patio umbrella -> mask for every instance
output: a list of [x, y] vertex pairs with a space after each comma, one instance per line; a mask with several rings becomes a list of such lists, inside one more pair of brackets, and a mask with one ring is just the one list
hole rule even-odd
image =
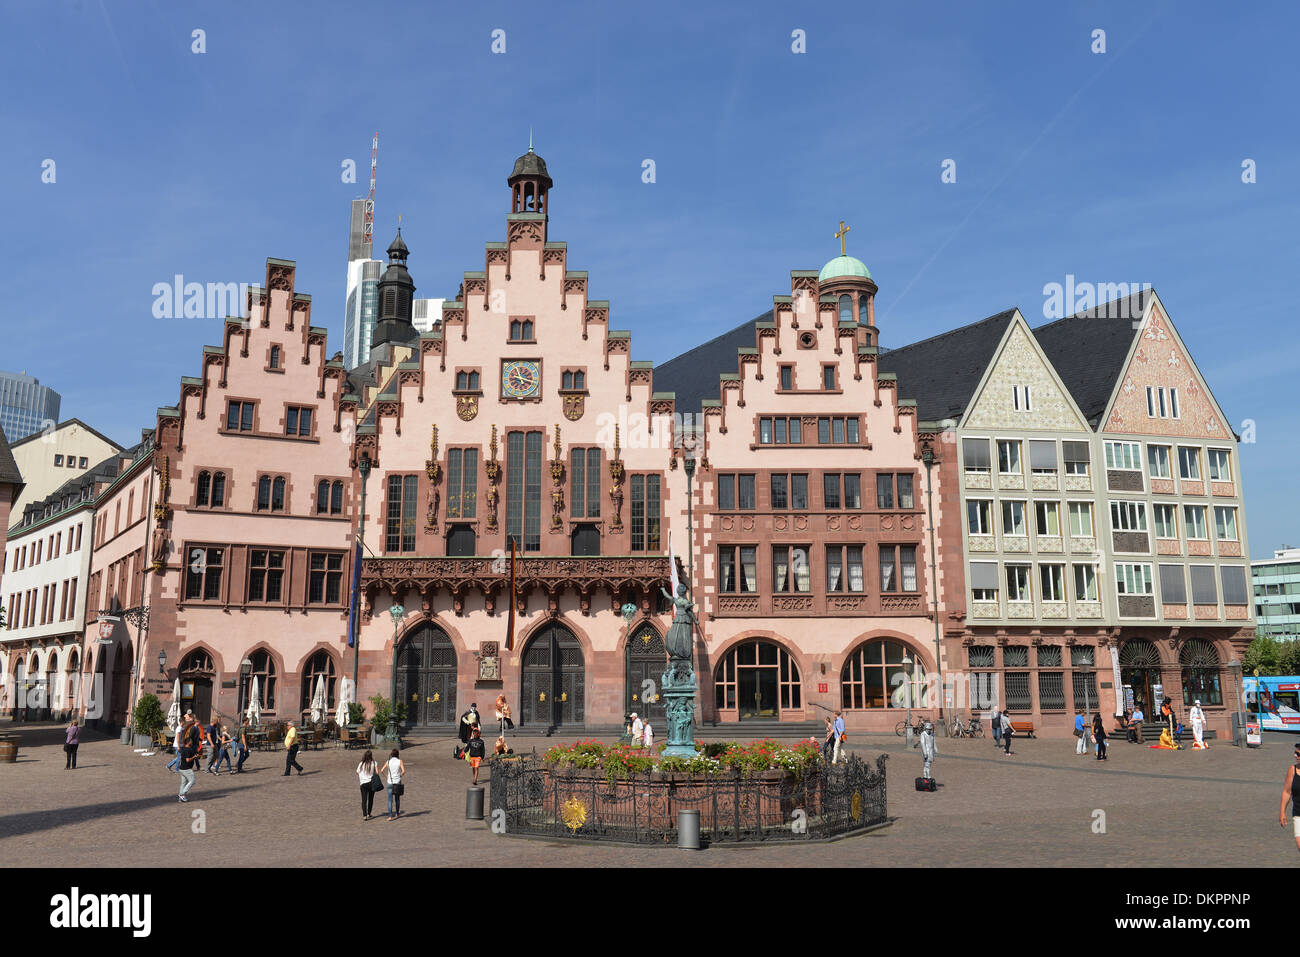
[[317, 675], [312, 698], [311, 707], [311, 720], [313, 724], [317, 724], [321, 721], [323, 713], [325, 709], [325, 692], [321, 676]]
[[260, 719], [259, 686], [258, 679], [255, 675], [251, 681], [249, 697], [250, 702], [246, 712], [246, 716], [251, 724], [256, 725], [260, 724]]
[[178, 729], [181, 723], [181, 708], [180, 704], [181, 690], [179, 678], [175, 680], [173, 690], [172, 701], [169, 707], [166, 720], [166, 725], [173, 733]]
[[339, 682], [335, 720], [340, 728], [344, 727], [348, 724], [349, 710], [350, 690], [348, 686], [348, 678], [339, 678]]

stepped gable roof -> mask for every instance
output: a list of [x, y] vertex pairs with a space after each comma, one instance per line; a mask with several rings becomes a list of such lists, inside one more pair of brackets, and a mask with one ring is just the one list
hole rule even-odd
[[915, 398], [918, 409], [918, 417], [922, 422], [961, 417], [983, 376], [1016, 310], [1012, 308], [976, 322], [897, 349], [881, 350], [878, 360], [878, 371], [897, 375], [899, 398]]
[[10, 446], [5, 436], [2, 428], [0, 428], [0, 483], [14, 485], [21, 489], [25, 483], [10, 449]]
[[675, 392], [675, 411], [680, 413], [701, 411], [703, 400], [720, 398], [719, 374], [738, 372], [737, 350], [756, 346], [756, 327], [758, 323], [773, 322], [774, 312], [769, 311], [734, 328], [709, 341], [665, 362], [654, 369], [653, 376], [654, 389], [658, 392]]
[[[54, 431], [60, 430], [69, 425], [75, 424], [108, 444], [116, 450], [120, 450], [124, 447], [88, 425], [83, 420], [73, 417], [57, 424]], [[43, 431], [38, 431], [11, 445], [12, 449], [22, 445], [42, 437]]]
[[1033, 334], [1086, 419], [1095, 427], [1108, 405], [1118, 378], [1123, 373], [1127, 357], [1146, 304], [1147, 296], [1141, 291], [1123, 299], [1119, 299], [1033, 329]]

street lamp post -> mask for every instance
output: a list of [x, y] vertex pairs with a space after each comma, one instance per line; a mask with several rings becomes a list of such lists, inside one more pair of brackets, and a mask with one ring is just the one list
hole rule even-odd
[[911, 699], [913, 662], [905, 650], [902, 661], [906, 682], [905, 688], [906, 700], [906, 713], [905, 746], [909, 749], [913, 747], [913, 733], [911, 711]]
[[929, 555], [930, 559], [932, 600], [932, 614], [934, 626], [935, 662], [938, 670], [939, 706], [940, 725], [947, 731], [947, 724], [944, 718], [944, 703], [945, 687], [943, 679], [941, 659], [939, 615], [938, 609], [935, 532], [934, 527], [931, 470], [935, 459], [933, 449], [928, 445], [922, 449], [922, 460], [926, 468], [927, 490], [927, 510], [929, 529]]
[[238, 700], [239, 704], [239, 712], [237, 716], [242, 722], [244, 715], [245, 703], [244, 696], [247, 692], [248, 678], [251, 673], [252, 667], [252, 663], [250, 658], [246, 657], [240, 662], [240, 679]]
[[398, 740], [397, 727], [396, 672], [396, 659], [398, 628], [406, 613], [404, 606], [399, 603], [395, 602], [390, 608], [390, 615], [392, 619], [394, 628], [394, 639], [392, 652], [391, 703], [390, 719], [387, 726], [385, 736], [386, 741]]
[[[361, 515], [358, 525], [360, 547], [353, 561], [364, 561], [364, 538], [366, 514], [366, 496], [367, 480], [371, 470], [371, 462], [368, 456], [364, 456], [359, 461], [358, 468], [362, 483], [361, 498]], [[354, 651], [353, 697], [355, 702], [359, 704], [359, 641], [356, 632], [360, 610], [359, 606], [350, 617], [351, 633], [349, 637], [352, 643]], [[358, 606], [361, 600], [357, 595]]]

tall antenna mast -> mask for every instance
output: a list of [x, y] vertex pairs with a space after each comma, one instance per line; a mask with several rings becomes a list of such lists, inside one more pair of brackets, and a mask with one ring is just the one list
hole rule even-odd
[[370, 166], [370, 175], [369, 192], [365, 204], [363, 226], [363, 245], [367, 258], [373, 258], [373, 232], [374, 210], [377, 165], [378, 133], [373, 136]]

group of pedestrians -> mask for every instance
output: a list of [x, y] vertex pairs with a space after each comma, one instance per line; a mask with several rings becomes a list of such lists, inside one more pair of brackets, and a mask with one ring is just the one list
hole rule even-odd
[[644, 720], [634, 711], [630, 714], [631, 720], [628, 732], [631, 743], [634, 747], [642, 747], [652, 750], [654, 745], [654, 732], [648, 717]]
[[1004, 709], [1000, 709], [995, 706], [990, 715], [990, 720], [994, 741], [995, 750], [1001, 748], [1006, 756], [1016, 753], [1011, 750], [1011, 744], [1014, 731], [1011, 720]]
[[372, 751], [367, 750], [356, 769], [359, 781], [362, 801], [362, 821], [369, 821], [372, 816], [374, 796], [381, 789], [387, 792], [388, 812], [387, 821], [393, 821], [400, 817], [400, 805], [404, 790], [403, 777], [406, 771], [398, 749], [394, 748], [383, 766], [384, 780], [379, 776], [379, 766], [374, 759]]
[[841, 710], [836, 710], [833, 717], [826, 718], [826, 736], [823, 753], [826, 761], [831, 764], [839, 764], [842, 752], [847, 760], [846, 737], [846, 729]]
[[1097, 761], [1108, 760], [1107, 742], [1108, 734], [1105, 729], [1102, 716], [1099, 712], [1094, 713], [1091, 723], [1086, 722], [1083, 711], [1077, 708], [1073, 733], [1076, 738], [1076, 755], [1086, 755], [1092, 745]]

